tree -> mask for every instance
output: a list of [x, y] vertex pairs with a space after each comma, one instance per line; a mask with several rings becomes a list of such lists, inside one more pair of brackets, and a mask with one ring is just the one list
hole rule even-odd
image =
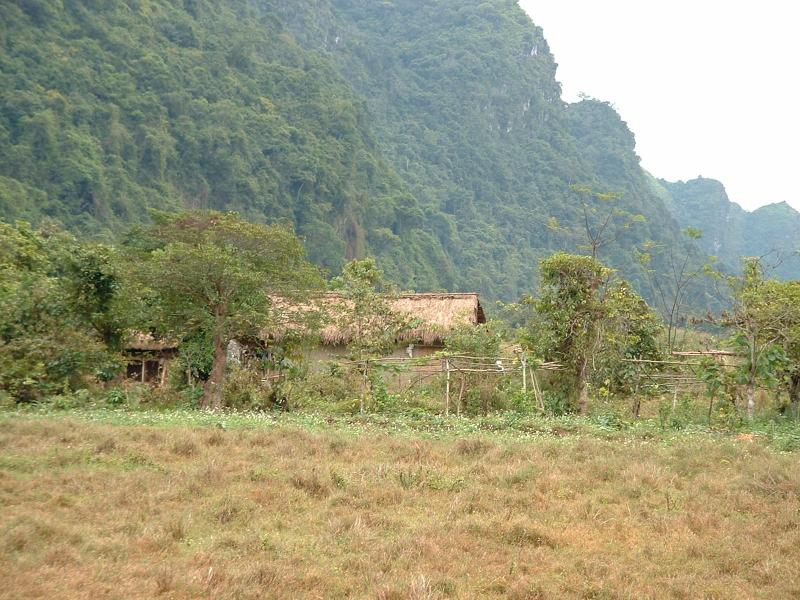
[[73, 237], [57, 229], [35, 230], [27, 223], [21, 222], [13, 226], [0, 222], [0, 387], [20, 401], [36, 400], [44, 396], [83, 387], [91, 376], [106, 380], [114, 376], [120, 365], [114, 354], [115, 346], [112, 342], [121, 336], [121, 323], [117, 309], [118, 281], [111, 259], [111, 250], [106, 246], [80, 243]]
[[734, 299], [734, 309], [727, 322], [736, 328], [731, 343], [742, 352], [746, 359], [738, 374], [740, 381], [748, 386], [748, 414], [752, 415], [754, 407], [754, 389], [757, 382], [773, 385], [781, 381], [785, 382], [792, 412], [796, 414], [800, 403], [800, 281], [781, 281], [764, 278], [760, 259], [746, 259], [743, 276], [730, 278]]
[[762, 382], [773, 386], [776, 380], [776, 374], [787, 361], [785, 352], [779, 343], [784, 337], [783, 329], [798, 326], [787, 321], [798, 316], [796, 306], [777, 301], [774, 293], [775, 288], [765, 280], [760, 260], [756, 258], [743, 259], [743, 272], [741, 276], [729, 278], [734, 302], [733, 311], [728, 321], [735, 329], [731, 342], [734, 348], [742, 354], [745, 360], [736, 373], [740, 383], [746, 386], [746, 409], [748, 418], [753, 419], [756, 405], [755, 394], [757, 385]]
[[[571, 184], [570, 189], [582, 195], [585, 199], [581, 202], [583, 215], [583, 225], [587, 243], [579, 249], [590, 251], [592, 258], [598, 258], [601, 249], [617, 240], [623, 230], [629, 229], [634, 223], [642, 223], [646, 221], [645, 216], [638, 214], [633, 214], [609, 204], [621, 198], [620, 194], [613, 192], [596, 192], [590, 187]], [[593, 200], [602, 204], [589, 203]]]
[[588, 409], [588, 384], [591, 380], [609, 389], [629, 392], [637, 370], [630, 364], [631, 359], [657, 360], [661, 355], [657, 340], [663, 327], [657, 315], [626, 281], [615, 276], [614, 272], [592, 257], [558, 253], [541, 261], [540, 290], [539, 299], [526, 299], [524, 303], [533, 305], [535, 313], [521, 337], [523, 343], [543, 359], [559, 362], [563, 368], [558, 377], [565, 390], [576, 399], [579, 411], [585, 414]]
[[[765, 284], [764, 292], [770, 300], [770, 313], [767, 318], [779, 336], [779, 341], [786, 355], [785, 378], [791, 412], [796, 418], [800, 415], [800, 281], [786, 281], [768, 280]], [[785, 412], [786, 406], [782, 405], [780, 411]]]
[[143, 292], [152, 291], [156, 313], [151, 322], [161, 335], [179, 339], [200, 332], [209, 332], [213, 345], [213, 361], [200, 404], [215, 409], [222, 407], [228, 344], [237, 336], [259, 336], [266, 329], [279, 323], [290, 302], [307, 298], [312, 291], [321, 287], [322, 281], [317, 269], [307, 262], [302, 244], [292, 230], [286, 226], [248, 223], [235, 214], [209, 211], [155, 216], [155, 223], [146, 233], [145, 239], [152, 247], [144, 252], [144, 263], [136, 266], [134, 275], [143, 287]]
[[[386, 355], [394, 348], [401, 333], [413, 327], [419, 322], [409, 315], [396, 312], [392, 306], [392, 300], [397, 294], [387, 282], [382, 271], [373, 257], [362, 260], [354, 260], [345, 265], [341, 275], [332, 281], [332, 287], [339, 293], [341, 301], [334, 304], [333, 309], [335, 313], [332, 317], [349, 334], [348, 359], [358, 362], [367, 389], [370, 379], [369, 359]], [[362, 394], [359, 411], [364, 412], [366, 400]]]
[[657, 371], [660, 367], [658, 362], [662, 357], [662, 352], [658, 342], [664, 328], [661, 320], [654, 311], [632, 288], [629, 283], [623, 280], [617, 280], [609, 285], [604, 298], [605, 312], [604, 317], [599, 325], [601, 342], [595, 367], [603, 383], [610, 391], [632, 393], [634, 397], [633, 415], [638, 418], [640, 405], [638, 382], [643, 373]]
[[[677, 249], [671, 244], [666, 251], [666, 257], [665, 272], [658, 273], [650, 267], [654, 253], [657, 249], [656, 245], [651, 242], [646, 242], [642, 250], [637, 252], [638, 261], [648, 275], [652, 287], [655, 292], [655, 298], [666, 324], [667, 342], [667, 351], [671, 352], [677, 344], [678, 325], [683, 321], [682, 316], [687, 304], [686, 300], [690, 293], [693, 285], [704, 271], [698, 268], [693, 260], [693, 254], [689, 245], [685, 245]], [[688, 240], [695, 242], [703, 236], [702, 231], [693, 227], [688, 227], [682, 232]]]
[[600, 323], [607, 313], [604, 304], [605, 289], [612, 271], [592, 257], [558, 253], [541, 261], [540, 268], [540, 296], [535, 305], [539, 321], [530, 333], [529, 341], [543, 358], [559, 362], [571, 377], [572, 390], [577, 398], [577, 404], [580, 412], [585, 414], [588, 409], [588, 396], [587, 381], [590, 362], [599, 344]]

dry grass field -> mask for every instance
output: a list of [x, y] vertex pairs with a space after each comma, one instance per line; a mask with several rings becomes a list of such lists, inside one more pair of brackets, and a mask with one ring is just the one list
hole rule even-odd
[[286, 426], [240, 429], [180, 425], [154, 426], [99, 423], [72, 416], [49, 417], [0, 414], [0, 596], [7, 598], [370, 598], [381, 599], [484, 598], [800, 598], [800, 453], [781, 453], [755, 440], [688, 435], [671, 440], [619, 436], [612, 440], [584, 434], [548, 435], [529, 438], [488, 434], [467, 438], [393, 434], [379, 429], [358, 433], [346, 429]]

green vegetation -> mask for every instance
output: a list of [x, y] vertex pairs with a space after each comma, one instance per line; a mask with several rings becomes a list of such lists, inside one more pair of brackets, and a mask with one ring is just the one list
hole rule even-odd
[[[450, 369], [423, 372], [419, 385], [404, 391], [387, 385], [384, 376], [403, 369], [403, 364], [385, 364], [380, 358], [392, 353], [404, 331], [420, 323], [414, 315], [395, 313], [390, 303], [395, 294], [373, 259], [351, 261], [329, 285], [338, 292], [319, 305], [313, 301], [326, 287], [316, 268], [306, 261], [302, 244], [286, 226], [252, 224], [231, 213], [199, 212], [154, 215], [154, 225], [131, 231], [120, 248], [81, 241], [56, 229], [35, 230], [25, 223], [0, 228], [0, 306], [3, 310], [0, 333], [0, 391], [10, 403], [78, 404], [104, 398], [109, 404], [196, 405], [211, 408], [309, 410], [336, 413], [367, 410], [393, 414], [437, 414], [450, 409]], [[632, 416], [689, 423], [740, 425], [742, 419], [798, 417], [798, 335], [797, 284], [765, 278], [758, 259], [751, 259], [742, 277], [708, 271], [718, 283], [727, 280], [734, 303], [714, 324], [729, 329], [730, 339], [713, 341], [733, 350], [734, 364], [691, 363], [689, 372], [664, 359], [676, 344], [657, 315], [620, 275], [594, 257], [557, 253], [541, 261], [540, 289], [501, 310], [502, 319], [479, 325], [457, 326], [445, 336], [441, 361], [465, 357], [476, 364], [456, 370], [457, 411], [472, 415], [496, 412], [608, 414], [628, 420], [623, 404], [633, 402]], [[147, 355], [126, 353], [128, 340], [143, 338], [150, 349], [177, 348], [176, 369], [153, 390], [123, 378], [128, 362], [140, 365], [144, 382]], [[303, 357], [331, 322], [341, 331], [345, 360], [329, 360], [321, 370]], [[668, 381], [689, 377], [695, 385], [681, 417], [677, 385]], [[540, 382], [525, 368], [546, 363], [553, 367]], [[228, 355], [239, 347], [243, 352], [228, 369]], [[708, 410], [699, 391], [703, 385], [709, 402]], [[672, 391], [671, 406], [663, 397]]]
[[113, 250], [101, 245], [79, 243], [74, 237], [59, 231], [36, 231], [24, 222], [13, 227], [0, 222], [0, 387], [19, 401], [34, 401], [47, 395], [85, 387], [90, 376], [99, 381], [106, 381], [114, 377], [122, 365], [117, 354], [126, 324], [119, 294], [120, 280]]
[[[367, 252], [366, 231], [386, 230], [389, 238], [414, 234], [415, 202], [382, 158], [372, 138], [363, 104], [322, 55], [302, 48], [280, 22], [271, 3], [212, 2], [5, 2], [0, 9], [0, 193], [0, 216], [8, 221], [54, 219], [71, 229], [111, 240], [131, 224], [149, 221], [146, 208], [173, 209], [184, 207], [236, 210], [254, 221], [293, 221], [299, 233], [311, 240], [310, 258], [334, 272], [351, 256]], [[409, 259], [401, 249], [399, 258]]]
[[275, 330], [286, 322], [290, 302], [297, 304], [322, 287], [322, 279], [315, 268], [306, 261], [304, 248], [292, 230], [284, 226], [251, 224], [232, 214], [211, 212], [158, 216], [155, 225], [143, 234], [143, 242], [155, 246], [149, 251], [136, 249], [125, 257], [133, 265], [129, 272], [134, 282], [130, 292], [152, 302], [154, 317], [141, 320], [162, 337], [180, 340], [194, 336], [207, 337], [213, 350], [213, 358], [206, 382], [201, 405], [219, 409], [223, 403], [228, 345], [233, 339], [258, 339], [264, 330]]
[[[108, 0], [14, 0], [0, 4], [0, 586], [14, 598], [120, 594], [126, 597], [304, 598], [796, 597], [800, 491], [795, 451], [800, 450], [800, 284], [771, 278], [768, 261], [798, 247], [787, 227], [798, 215], [784, 204], [744, 215], [711, 179], [675, 184], [655, 180], [640, 168], [632, 133], [610, 104], [589, 98], [564, 104], [547, 41], [514, 0], [391, 0]], [[417, 319], [391, 310], [395, 289], [479, 291], [488, 301], [503, 299], [489, 323], [454, 327], [420, 374], [402, 389], [402, 362], [384, 360]], [[331, 322], [347, 333], [346, 359], [311, 366], [302, 356]], [[670, 352], [704, 345], [731, 350], [682, 362]], [[151, 361], [174, 360], [156, 385], [144, 384]], [[328, 314], [312, 301], [324, 290], [336, 291], [341, 303]], [[786, 260], [774, 272], [787, 277], [799, 272]], [[134, 357], [126, 345], [132, 338], [147, 340]], [[742, 254], [760, 255], [732, 276]], [[141, 368], [139, 381], [125, 378], [129, 362]]]
[[[0, 216], [9, 223], [21, 218], [37, 224], [55, 221], [81, 235], [114, 242], [130, 225], [150, 222], [147, 208], [235, 210], [252, 222], [290, 222], [306, 242], [309, 260], [336, 275], [348, 259], [374, 256], [390, 280], [406, 289], [479, 291], [488, 299], [514, 300], [535, 285], [538, 260], [558, 250], [573, 252], [587, 245], [587, 214], [603, 224], [598, 257], [619, 271], [644, 298], [655, 299], [656, 290], [632, 249], [649, 243], [661, 248], [687, 248], [696, 269], [704, 262], [665, 207], [664, 193], [638, 165], [633, 136], [609, 104], [589, 99], [568, 106], [561, 101], [555, 63], [541, 32], [513, 1], [469, 2], [447, 0], [432, 6], [418, 0], [377, 3], [365, 0], [324, 0], [317, 2], [152, 1], [44, 2], [5, 2], [0, 8]], [[661, 275], [670, 268], [658, 252], [648, 267]], [[605, 220], [612, 196], [614, 219]], [[695, 289], [693, 306], [705, 306]]]

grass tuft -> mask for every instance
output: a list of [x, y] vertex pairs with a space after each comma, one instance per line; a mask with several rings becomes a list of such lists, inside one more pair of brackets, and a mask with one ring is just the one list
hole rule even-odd
[[197, 455], [199, 448], [193, 439], [183, 438], [174, 442], [172, 446], [172, 452], [177, 455], [188, 458]]
[[316, 471], [304, 474], [296, 474], [291, 479], [291, 483], [296, 489], [304, 491], [314, 498], [324, 498], [330, 494], [330, 488], [319, 476]]

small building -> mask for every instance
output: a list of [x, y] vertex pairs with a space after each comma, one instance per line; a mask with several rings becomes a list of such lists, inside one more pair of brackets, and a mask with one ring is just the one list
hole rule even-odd
[[[400, 357], [419, 358], [433, 354], [442, 349], [447, 335], [456, 328], [465, 325], [478, 325], [487, 322], [484, 311], [477, 293], [409, 293], [400, 295], [389, 301], [394, 312], [421, 321], [413, 328], [402, 332], [396, 341], [396, 348], [390, 357]], [[327, 323], [313, 338], [319, 340], [303, 352], [305, 361], [312, 370], [328, 362], [344, 358], [348, 353], [347, 349], [353, 335], [336, 320], [337, 310], [341, 310], [342, 297], [335, 293], [329, 293], [305, 305], [293, 306], [297, 318], [295, 325], [285, 324], [282, 332], [265, 331], [258, 345], [269, 353], [270, 346], [278, 342], [291, 330], [308, 330], [301, 315], [313, 312], [321, 313]], [[171, 360], [177, 356], [179, 349], [177, 342], [166, 340], [157, 340], [147, 334], [136, 334], [126, 346], [126, 353], [129, 359], [127, 373], [129, 379], [157, 385], [164, 385]], [[246, 353], [248, 344], [233, 342], [229, 349], [229, 356], [238, 363]]]
[[[397, 339], [397, 349], [389, 356], [416, 358], [422, 357], [436, 353], [444, 347], [444, 341], [449, 333], [459, 326], [484, 324], [486, 320], [484, 311], [477, 293], [407, 293], [398, 296], [390, 301], [392, 309], [397, 313], [421, 321], [416, 327], [402, 332]], [[336, 323], [336, 306], [341, 298], [336, 294], [327, 294], [323, 300], [319, 309], [325, 312], [327, 305], [332, 323], [324, 327], [320, 333], [320, 343], [306, 354], [308, 362], [334, 360], [348, 355], [347, 348], [353, 335], [345, 328]]]
[[140, 382], [163, 386], [166, 380], [169, 364], [178, 354], [178, 344], [167, 340], [158, 340], [149, 334], [140, 333], [134, 335], [125, 346], [125, 353], [128, 359], [126, 370], [126, 378]]

